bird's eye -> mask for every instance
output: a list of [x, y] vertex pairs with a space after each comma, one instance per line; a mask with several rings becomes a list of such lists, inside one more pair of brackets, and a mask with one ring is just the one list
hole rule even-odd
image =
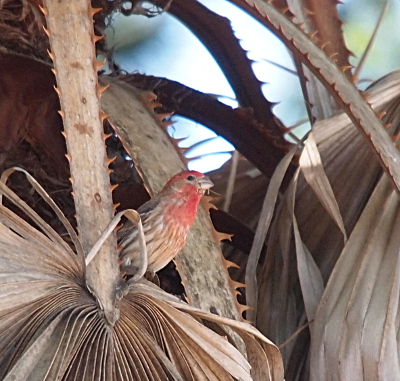
[[194, 176], [190, 175], [187, 177], [188, 182], [189, 181], [192, 181], [196, 178]]

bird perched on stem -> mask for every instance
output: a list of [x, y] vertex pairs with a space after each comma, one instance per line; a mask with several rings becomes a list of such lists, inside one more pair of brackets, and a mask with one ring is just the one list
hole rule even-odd
[[[137, 210], [141, 217], [143, 226], [148, 256], [148, 270], [156, 272], [164, 267], [175, 257], [185, 244], [187, 235], [196, 217], [200, 200], [206, 190], [210, 189], [213, 185], [208, 176], [196, 171], [184, 171], [172, 177], [166, 184], [160, 193], [144, 204]], [[133, 224], [128, 221], [118, 232], [119, 242], [121, 249], [119, 254], [121, 270], [129, 275], [134, 275], [139, 266], [139, 251], [138, 232]]]

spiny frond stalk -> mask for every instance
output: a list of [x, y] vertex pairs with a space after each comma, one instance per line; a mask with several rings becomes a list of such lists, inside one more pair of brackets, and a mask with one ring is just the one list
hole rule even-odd
[[[319, 48], [307, 35], [272, 6], [267, 3], [257, 0], [246, 0], [247, 5], [237, 4], [273, 30], [291, 50], [295, 52], [301, 60], [325, 86], [364, 137], [385, 171], [391, 179], [398, 193], [400, 194], [400, 155], [397, 149], [387, 134], [383, 125], [370, 106], [338, 66], [331, 61], [324, 51]], [[237, 0], [229, 0], [236, 4]]]
[[[96, 71], [99, 67], [95, 54], [93, 24], [92, 16], [95, 11], [88, 0], [45, 0], [45, 12], [51, 47], [51, 56], [56, 71], [57, 87], [61, 105], [67, 147], [70, 157], [70, 166], [79, 233], [84, 250], [87, 254], [91, 248], [113, 217], [113, 208], [108, 171], [108, 166], [103, 136], [102, 116], [99, 98], [105, 89], [99, 86]], [[115, 306], [115, 290], [119, 275], [115, 234], [112, 234], [106, 241], [96, 257], [87, 268], [86, 273], [87, 286], [95, 295], [109, 323], [113, 324], [118, 317], [118, 311]]]
[[[161, 130], [153, 117], [154, 95], [146, 93], [144, 98], [150, 113], [134, 113], [135, 109], [143, 107], [138, 94], [133, 87], [127, 86], [117, 79], [107, 78], [102, 78], [103, 85], [110, 82], [111, 86], [102, 99], [102, 104], [106, 112], [113, 110], [110, 120], [116, 130], [128, 153], [132, 158], [145, 183], [152, 194], [156, 194], [170, 177], [185, 168], [178, 153], [174, 150], [171, 142], [165, 131]], [[175, 259], [187, 294], [191, 304], [209, 312], [211, 307], [221, 316], [225, 316], [239, 320], [240, 316], [236, 304], [236, 299], [232, 293], [226, 269], [223, 265], [219, 246], [214, 238], [209, 217], [203, 208], [199, 208], [199, 213], [191, 232], [187, 238], [186, 245], [182, 251]], [[146, 124], [146, 131], [152, 138], [142, 140], [140, 132]], [[161, 151], [159, 147], [170, 147]], [[135, 135], [135, 142], [129, 137]], [[134, 119], [132, 115], [139, 115]]]

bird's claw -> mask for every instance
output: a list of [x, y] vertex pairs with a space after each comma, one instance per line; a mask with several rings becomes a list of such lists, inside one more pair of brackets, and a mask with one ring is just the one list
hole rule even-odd
[[116, 297], [118, 301], [128, 294], [129, 290], [129, 285], [125, 282], [121, 280], [117, 286], [116, 289]]

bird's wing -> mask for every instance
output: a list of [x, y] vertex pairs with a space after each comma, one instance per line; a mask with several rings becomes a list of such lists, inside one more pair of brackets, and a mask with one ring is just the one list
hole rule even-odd
[[[155, 198], [154, 198], [141, 205], [137, 210], [137, 211], [140, 215], [142, 222], [143, 225], [145, 225], [147, 220], [151, 214], [152, 211], [156, 208], [160, 201]], [[118, 237], [122, 239], [121, 244], [123, 241], [123, 237], [130, 233], [131, 232], [136, 230], [136, 227], [131, 221], [127, 220], [121, 229], [119, 229], [117, 233]]]
[[140, 217], [144, 216], [143, 217], [150, 212], [155, 209], [160, 202], [161, 201], [156, 198], [152, 198], [154, 199], [151, 199], [142, 205], [137, 209], [137, 212], [142, 216]]

